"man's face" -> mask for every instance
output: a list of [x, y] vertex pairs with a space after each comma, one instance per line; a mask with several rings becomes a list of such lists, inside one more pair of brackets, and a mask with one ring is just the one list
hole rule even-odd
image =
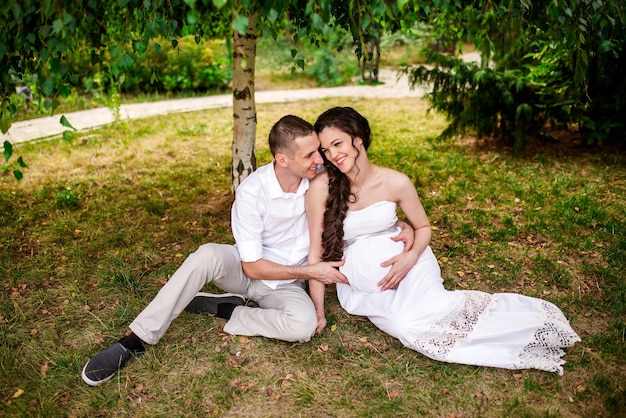
[[318, 150], [320, 142], [316, 133], [313, 132], [309, 135], [296, 138], [294, 142], [295, 146], [295, 151], [293, 156], [287, 156], [288, 162], [288, 168], [291, 173], [300, 177], [311, 179], [317, 174], [319, 164], [323, 164], [323, 160]]

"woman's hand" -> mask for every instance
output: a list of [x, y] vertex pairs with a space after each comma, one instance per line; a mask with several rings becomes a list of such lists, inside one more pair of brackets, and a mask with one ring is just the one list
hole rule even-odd
[[410, 251], [408, 252], [404, 252], [393, 257], [392, 258], [381, 263], [382, 268], [391, 266], [391, 268], [387, 274], [377, 284], [381, 289], [382, 292], [391, 289], [395, 289], [404, 278], [406, 275], [417, 262], [418, 256], [415, 251]]
[[327, 321], [324, 314], [323, 313], [319, 314], [318, 312], [317, 317], [317, 321], [316, 334], [321, 334], [321, 333], [326, 326], [327, 325]]

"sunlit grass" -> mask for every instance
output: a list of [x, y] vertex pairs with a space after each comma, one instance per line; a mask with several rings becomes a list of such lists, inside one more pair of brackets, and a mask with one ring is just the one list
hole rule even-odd
[[564, 377], [534, 370], [513, 371], [438, 363], [407, 349], [363, 319], [345, 314], [331, 291], [328, 295], [328, 330], [307, 344], [291, 344], [259, 338], [239, 338], [222, 333], [223, 320], [182, 313], [159, 344], [131, 363], [111, 382], [97, 389], [85, 386], [79, 372], [88, 358], [124, 334], [127, 326], [189, 254], [204, 242], [233, 242], [230, 232], [230, 146], [232, 138], [232, 109], [218, 109], [138, 120], [79, 134], [72, 144], [58, 140], [18, 145], [30, 167], [19, 184], [8, 172], [0, 178], [0, 268], [3, 296], [0, 300], [0, 391], [5, 416], [490, 416], [619, 416], [626, 410], [625, 330], [626, 174], [624, 159], [620, 154], [572, 152], [566, 146], [529, 148], [525, 154], [514, 159], [506, 149], [482, 146], [470, 141], [458, 144], [435, 141], [446, 121], [427, 110], [427, 103], [415, 99], [385, 100], [331, 99], [320, 101], [258, 106], [257, 156], [259, 166], [271, 160], [265, 138], [274, 121], [289, 112], [311, 120], [333, 105], [352, 105], [369, 118], [375, 135], [370, 154], [374, 161], [406, 172], [414, 182], [433, 226], [432, 246], [439, 260], [447, 287], [523, 293], [553, 301], [562, 308], [584, 341], [567, 351]]

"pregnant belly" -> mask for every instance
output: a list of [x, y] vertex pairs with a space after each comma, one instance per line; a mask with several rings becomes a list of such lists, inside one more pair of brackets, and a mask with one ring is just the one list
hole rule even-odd
[[377, 293], [381, 291], [377, 284], [387, 273], [392, 267], [381, 267], [381, 263], [402, 252], [404, 247], [403, 242], [395, 242], [390, 239], [391, 235], [382, 235], [362, 239], [349, 246], [344, 253], [345, 264], [339, 269], [348, 279], [352, 290], [364, 293]]

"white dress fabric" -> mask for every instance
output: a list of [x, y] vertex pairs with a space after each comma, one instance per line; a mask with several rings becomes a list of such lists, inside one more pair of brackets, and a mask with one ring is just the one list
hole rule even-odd
[[396, 221], [396, 202], [380, 201], [361, 210], [349, 211], [344, 222], [345, 264], [340, 268], [351, 284], [336, 284], [338, 298], [342, 307], [350, 314], [367, 316], [378, 328], [401, 341], [403, 345], [432, 359], [446, 362], [514, 369], [533, 368], [563, 374], [563, 348], [571, 346], [580, 339], [558, 307], [541, 299], [510, 293], [491, 294], [479, 291], [457, 290], [451, 291], [444, 288], [438, 263], [431, 249], [427, 247], [414, 266], [396, 289], [381, 292], [377, 285], [389, 268], [381, 268], [380, 263], [401, 252], [405, 244], [389, 239], [397, 234]]

